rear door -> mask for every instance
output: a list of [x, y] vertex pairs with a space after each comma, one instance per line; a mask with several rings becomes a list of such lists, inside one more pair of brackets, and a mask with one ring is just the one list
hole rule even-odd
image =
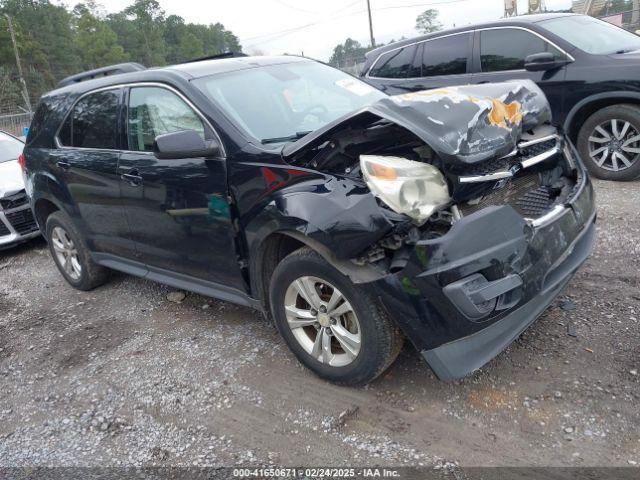
[[[472, 56], [473, 36], [472, 32], [464, 32], [430, 39], [406, 48], [415, 48], [410, 65], [400, 69], [396, 67], [409, 59], [410, 53], [401, 55], [392, 51], [382, 55], [375, 63], [368, 75], [378, 86], [382, 85], [382, 89], [390, 94], [395, 94], [472, 83], [473, 76], [470, 72]], [[388, 79], [390, 75], [405, 76], [397, 79]]]
[[119, 156], [119, 110], [123, 90], [119, 88], [111, 88], [86, 94], [79, 99], [68, 114], [58, 133], [57, 140], [59, 148], [50, 151], [51, 171], [66, 187], [69, 194], [70, 213], [92, 251], [107, 253], [130, 258], [134, 256], [135, 250], [133, 243], [127, 240], [128, 228], [120, 200], [119, 179], [117, 173], [117, 167]]
[[474, 53], [475, 68], [479, 71], [474, 77], [474, 83], [502, 82], [510, 80], [531, 79], [539, 85], [546, 95], [550, 103], [555, 118], [561, 114], [564, 96], [564, 83], [566, 76], [566, 67], [559, 68], [543, 72], [531, 72], [524, 69], [525, 57], [534, 54], [548, 52], [552, 53], [560, 59], [567, 59], [567, 54], [541, 36], [529, 30], [518, 27], [499, 27], [476, 31]]
[[172, 89], [159, 85], [148, 86], [133, 86], [128, 90], [126, 120], [127, 151], [122, 152], [118, 169], [121, 179], [121, 190], [128, 221], [131, 227], [130, 237], [136, 244], [140, 260], [149, 267], [150, 275], [184, 275], [237, 288], [243, 288], [236, 252], [227, 196], [226, 161], [223, 154], [216, 158], [192, 158], [176, 160], [159, 160], [153, 153], [155, 136], [183, 130], [194, 130], [205, 139], [215, 138], [216, 134], [212, 128], [185, 98]]

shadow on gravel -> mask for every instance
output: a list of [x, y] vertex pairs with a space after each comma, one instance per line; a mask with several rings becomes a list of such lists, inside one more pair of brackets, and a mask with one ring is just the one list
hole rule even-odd
[[12, 256], [20, 255], [28, 252], [34, 249], [47, 248], [47, 243], [43, 237], [38, 237], [29, 241], [7, 248], [0, 249], [0, 270], [2, 266], [1, 262], [6, 259]]

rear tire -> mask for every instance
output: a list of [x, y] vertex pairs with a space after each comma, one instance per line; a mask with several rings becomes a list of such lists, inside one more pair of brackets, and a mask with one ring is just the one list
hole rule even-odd
[[319, 376], [337, 384], [356, 386], [368, 383], [384, 372], [394, 362], [402, 347], [403, 335], [381, 308], [377, 300], [366, 288], [352, 283], [350, 279], [331, 266], [317, 252], [305, 247], [290, 254], [276, 268], [270, 282], [270, 297], [271, 311], [277, 327], [290, 349], [303, 364]]
[[82, 238], [67, 215], [60, 211], [56, 211], [47, 218], [45, 231], [51, 254], [61, 274], [70, 285], [79, 290], [89, 291], [105, 283], [108, 278], [108, 270], [94, 262], [86, 245]]
[[640, 176], [640, 108], [634, 105], [626, 104], [618, 104], [601, 109], [588, 118], [580, 130], [578, 137], [578, 149], [584, 164], [591, 174], [600, 179], [616, 181], [630, 181]]

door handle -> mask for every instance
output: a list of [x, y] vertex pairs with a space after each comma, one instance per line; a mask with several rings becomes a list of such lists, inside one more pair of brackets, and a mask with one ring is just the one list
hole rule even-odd
[[69, 170], [71, 166], [69, 163], [61, 161], [60, 161], [56, 163], [57, 166], [63, 170]]
[[122, 174], [121, 175], [121, 179], [127, 182], [132, 186], [140, 186], [143, 182], [143, 180], [141, 176], [139, 176], [137, 170], [133, 170], [128, 173]]

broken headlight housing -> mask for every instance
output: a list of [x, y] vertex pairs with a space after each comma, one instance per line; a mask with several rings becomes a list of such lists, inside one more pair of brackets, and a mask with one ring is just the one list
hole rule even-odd
[[360, 155], [360, 166], [365, 180], [371, 192], [395, 212], [407, 215], [418, 224], [422, 224], [439, 209], [447, 205], [451, 201], [447, 184], [443, 175], [440, 170], [430, 164], [408, 160], [400, 157], [368, 155]]

